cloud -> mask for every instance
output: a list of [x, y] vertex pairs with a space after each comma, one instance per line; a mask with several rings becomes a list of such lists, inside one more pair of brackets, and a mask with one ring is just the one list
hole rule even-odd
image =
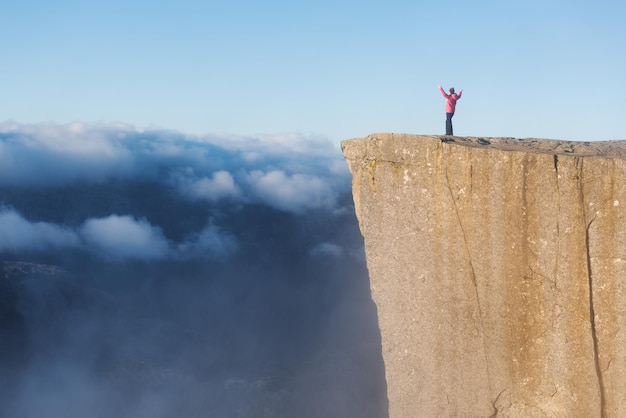
[[0, 251], [22, 251], [41, 250], [53, 248], [74, 247], [79, 245], [79, 237], [71, 230], [51, 223], [43, 222], [29, 222], [19, 214], [12, 209], [6, 208], [0, 209]]
[[168, 182], [183, 196], [213, 204], [223, 200], [247, 202], [253, 201], [288, 211], [300, 211], [312, 208], [330, 208], [336, 201], [338, 194], [348, 191], [350, 186], [350, 173], [338, 147], [323, 136], [307, 136], [296, 134], [245, 136], [217, 134], [198, 136], [187, 135], [174, 131], [155, 129], [139, 129], [123, 124], [24, 124], [6, 122], [0, 124], [0, 186], [23, 187], [61, 187], [73, 184], [101, 183], [114, 179], [146, 179]]
[[236, 253], [239, 247], [237, 238], [233, 234], [226, 232], [211, 220], [201, 231], [189, 233], [180, 243], [172, 243], [164, 235], [160, 227], [151, 224], [145, 219], [127, 215], [110, 215], [106, 217], [87, 219], [80, 228], [74, 229], [47, 222], [30, 222], [12, 208], [0, 208], [0, 252], [33, 251], [51, 251], [67, 249], [81, 249], [109, 261], [185, 259], [199, 258], [214, 259], [225, 259]]
[[149, 259], [162, 258], [167, 255], [169, 246], [160, 229], [151, 225], [146, 219], [136, 219], [131, 216], [111, 215], [105, 218], [87, 220], [81, 230], [81, 234], [85, 241], [100, 253], [113, 259], [123, 260], [128, 259]]
[[[385, 408], [384, 378], [374, 306], [370, 296], [364, 258], [356, 259], [354, 253], [362, 254], [362, 239], [349, 197], [350, 177], [340, 151], [323, 137], [308, 137], [296, 134], [250, 137], [227, 135], [187, 136], [177, 132], [109, 124], [23, 125], [0, 123], [0, 267], [14, 259], [59, 265], [68, 275], [15, 281], [16, 295], [0, 292], [0, 321], [15, 321], [6, 344], [9, 355], [0, 361], [5, 391], [0, 390], [0, 416], [42, 416], [85, 416], [97, 409], [103, 416], [136, 417], [163, 415], [210, 416], [259, 416], [258, 404], [266, 405], [261, 416], [295, 416], [328, 395], [330, 387], [350, 387], [350, 394], [336, 398], [325, 415], [382, 416], [375, 407], [378, 393]], [[303, 374], [301, 365], [310, 361], [312, 350], [333, 362], [317, 362]], [[379, 350], [374, 361], [358, 355], [365, 344]], [[356, 402], [372, 414], [350, 409], [361, 393], [365, 402]], [[359, 369], [345, 359], [359, 358]], [[67, 378], [75, 384], [53, 385]]]
[[252, 137], [232, 135], [214, 135], [210, 137], [218, 141], [222, 144], [225, 149], [241, 153], [247, 161], [256, 162], [269, 159], [281, 159], [305, 156], [311, 161], [329, 158], [336, 154], [337, 150], [333, 144], [325, 137], [321, 136], [306, 136], [294, 133], [286, 133], [288, 134], [265, 135], [260, 135]]
[[251, 187], [251, 192], [257, 197], [271, 206], [287, 211], [300, 212], [309, 209], [332, 207], [336, 199], [336, 192], [328, 182], [321, 178], [315, 176], [296, 174], [289, 175], [279, 170], [274, 170], [267, 172], [256, 170], [249, 174], [248, 181]]
[[[257, 204], [296, 214], [314, 210], [334, 214], [346, 213], [344, 196], [350, 192], [350, 173], [338, 147], [324, 137], [292, 134], [250, 136], [215, 134], [195, 136], [164, 129], [138, 129], [130, 125], [109, 123], [27, 124], [0, 122], [0, 189], [4, 191], [2, 203], [18, 209], [0, 209], [0, 251], [38, 250], [65, 248], [87, 252], [101, 258], [122, 262], [127, 260], [184, 259], [199, 257], [225, 258], [237, 252], [241, 238], [229, 232], [239, 228], [228, 226], [228, 208], [242, 208], [249, 204]], [[102, 191], [117, 193], [100, 187], [108, 184], [135, 187], [145, 181], [168, 192], [162, 195], [176, 206], [172, 210], [193, 208], [194, 220], [182, 218], [175, 228], [167, 224], [166, 215], [147, 216], [149, 210], [138, 196], [131, 198], [100, 195]], [[86, 187], [95, 184], [82, 204], [76, 205], [68, 219], [70, 227], [45, 218], [58, 209], [61, 193], [73, 193], [71, 188]], [[35, 192], [53, 198], [50, 209], [34, 209], [26, 196]], [[12, 192], [16, 189], [22, 197], [15, 201]], [[188, 203], [174, 203], [181, 198]]]
[[186, 241], [180, 244], [178, 248], [180, 257], [185, 258], [199, 257], [216, 259], [229, 257], [236, 252], [239, 246], [236, 237], [223, 231], [211, 221], [204, 229], [199, 232], [188, 237]]
[[113, 175], [118, 176], [131, 172], [133, 161], [128, 149], [120, 142], [120, 133], [127, 132], [129, 128], [111, 127], [91, 127], [77, 123], [65, 125], [48, 124], [26, 125], [11, 123], [2, 123], [0, 127], [0, 185], [55, 185], [80, 180], [99, 182]]
[[222, 170], [217, 171], [209, 177], [203, 176], [198, 178], [194, 178], [194, 174], [192, 169], [188, 169], [186, 175], [183, 173], [174, 176], [174, 180], [183, 195], [189, 196], [194, 199], [205, 200], [214, 202], [225, 198], [235, 199], [241, 197], [242, 191], [236, 183], [233, 177], [228, 171]]

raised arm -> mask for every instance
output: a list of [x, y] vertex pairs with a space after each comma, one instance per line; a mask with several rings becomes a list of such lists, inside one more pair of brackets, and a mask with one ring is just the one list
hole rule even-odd
[[438, 85], [438, 87], [440, 91], [443, 96], [443, 97], [448, 98], [449, 95], [445, 93], [445, 92], [441, 85]]
[[460, 90], [458, 94], [458, 98], [461, 98], [463, 91], [464, 90]]

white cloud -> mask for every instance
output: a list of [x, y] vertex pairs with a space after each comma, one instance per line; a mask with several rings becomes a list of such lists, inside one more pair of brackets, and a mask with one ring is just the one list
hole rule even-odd
[[106, 217], [89, 219], [77, 230], [45, 222], [30, 222], [12, 208], [0, 208], [0, 252], [23, 251], [42, 251], [64, 249], [82, 249], [92, 253], [101, 258], [115, 261], [189, 258], [227, 258], [236, 252], [239, 247], [236, 237], [224, 231], [218, 226], [211, 222], [200, 231], [189, 235], [180, 244], [172, 244], [164, 236], [160, 228], [151, 224], [145, 219], [138, 219], [129, 215], [111, 215]]
[[173, 131], [154, 129], [143, 130], [120, 124], [22, 124], [7, 122], [0, 124], [0, 186], [59, 187], [77, 182], [88, 183], [99, 183], [112, 179], [148, 179], [170, 183], [185, 197], [213, 202], [225, 199], [264, 203], [282, 210], [299, 212], [310, 209], [333, 209], [338, 194], [350, 190], [350, 174], [339, 149], [325, 137], [294, 134], [253, 136], [221, 135], [190, 136]]
[[79, 245], [79, 237], [71, 230], [51, 223], [41, 222], [30, 222], [12, 209], [5, 208], [0, 210], [0, 251], [17, 251], [40, 250], [52, 248], [75, 247]]
[[224, 232], [218, 227], [210, 222], [203, 230], [196, 234], [191, 235], [185, 242], [179, 245], [179, 255], [184, 258], [196, 257], [219, 258], [225, 258], [235, 253], [239, 247], [236, 238], [232, 235]]
[[252, 137], [236, 135], [221, 135], [207, 136], [202, 139], [215, 143], [215, 139], [226, 149], [243, 152], [246, 158], [251, 161], [260, 160], [268, 156], [277, 157], [275, 156], [283, 157], [306, 156], [310, 158], [326, 158], [337, 155], [337, 150], [331, 141], [327, 138], [323, 136], [306, 136], [296, 133], [285, 133], [287, 134], [264, 135], [252, 136]]
[[102, 159], [115, 159], [126, 153], [126, 149], [116, 141], [112, 141], [108, 129], [99, 128], [95, 126], [75, 122], [65, 125], [61, 125], [49, 123], [36, 125], [22, 125], [20, 132], [23, 136], [22, 143], [29, 148], [59, 155], [68, 155], [91, 159], [98, 157]]
[[[132, 157], [129, 151], [120, 140], [119, 136], [111, 132], [111, 127], [106, 128], [91, 126], [75, 123], [66, 125], [48, 124], [26, 125], [11, 123], [2, 123], [0, 127], [0, 184], [35, 185], [61, 184], [77, 180], [100, 181], [113, 174], [119, 176], [129, 172], [132, 167]], [[117, 128], [116, 134], [125, 133]]]
[[85, 241], [100, 253], [110, 258], [119, 260], [132, 259], [150, 259], [167, 257], [169, 244], [158, 227], [152, 226], [146, 219], [136, 219], [131, 216], [111, 215], [105, 218], [90, 219], [85, 222], [81, 230], [82, 235]]
[[331, 160], [329, 163], [329, 172], [337, 176], [343, 176], [347, 177], [351, 176], [346, 161], [342, 159], [338, 160], [334, 159], [336, 160]]
[[284, 171], [274, 170], [267, 172], [260, 170], [256, 170], [249, 173], [248, 180], [251, 188], [251, 192], [263, 201], [270, 205], [283, 210], [298, 212], [309, 209], [313, 209], [325, 207], [330, 207], [335, 204], [336, 193], [328, 182], [321, 178], [315, 176], [298, 174], [287, 175]]
[[198, 179], [189, 180], [182, 186], [183, 192], [193, 198], [212, 201], [216, 201], [223, 198], [238, 198], [241, 194], [241, 190], [237, 185], [232, 175], [228, 172], [224, 170], [216, 171], [211, 177], [202, 177]]

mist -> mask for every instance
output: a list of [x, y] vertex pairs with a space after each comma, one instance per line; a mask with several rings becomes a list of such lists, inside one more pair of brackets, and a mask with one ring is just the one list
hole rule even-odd
[[0, 417], [40, 417], [387, 417], [387, 401], [376, 309], [371, 299], [363, 246], [352, 202], [349, 172], [338, 148], [324, 137], [291, 134], [248, 137], [222, 134], [194, 136], [158, 129], [140, 130], [124, 124], [24, 124], [5, 122], [0, 128]]

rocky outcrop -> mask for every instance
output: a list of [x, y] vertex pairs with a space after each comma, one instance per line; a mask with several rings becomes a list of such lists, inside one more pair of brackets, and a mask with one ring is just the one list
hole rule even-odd
[[353, 176], [353, 195], [361, 231], [364, 237], [372, 294], [378, 308], [391, 418], [440, 417], [626, 417], [626, 140], [584, 143], [535, 139], [471, 138], [379, 134], [342, 142], [342, 149]]

